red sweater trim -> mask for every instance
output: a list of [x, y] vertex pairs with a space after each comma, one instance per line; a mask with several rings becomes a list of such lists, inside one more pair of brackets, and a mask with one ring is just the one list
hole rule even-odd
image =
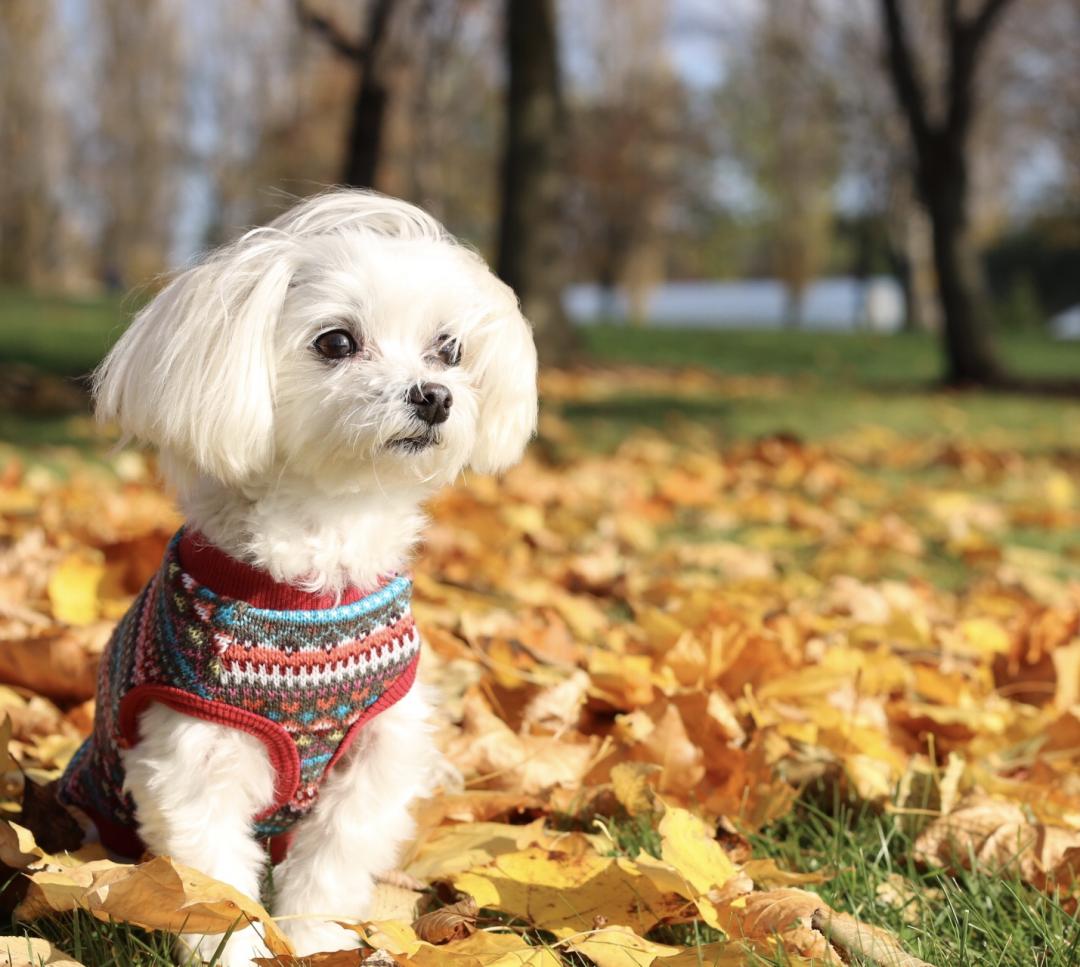
[[[252, 819], [256, 822], [271, 815], [293, 799], [300, 781], [300, 765], [297, 747], [285, 729], [268, 719], [240, 708], [204, 699], [172, 686], [148, 684], [134, 687], [121, 699], [117, 724], [122, 748], [132, 748], [139, 740], [138, 722], [141, 714], [150, 703], [158, 702], [178, 711], [203, 720], [240, 729], [260, 739], [266, 747], [270, 762], [275, 771], [274, 802]], [[350, 727], [323, 774], [327, 775], [347, 752], [365, 724], [405, 696], [415, 682], [419, 660], [418, 655], [387, 688], [376, 702], [364, 711]], [[288, 839], [278, 838], [274, 852], [282, 857], [288, 846]], [[129, 855], [105, 842], [105, 832], [98, 822], [104, 844], [125, 855]], [[110, 836], [114, 840], [130, 848], [132, 841]]]
[[235, 558], [215, 546], [200, 533], [185, 529], [180, 540], [177, 552], [182, 569], [200, 584], [219, 595], [243, 601], [256, 608], [282, 610], [325, 610], [341, 605], [352, 604], [374, 590], [351, 586], [338, 595], [327, 593], [312, 593], [275, 580], [265, 571]]
[[299, 784], [300, 772], [299, 755], [295, 744], [284, 728], [268, 719], [241, 708], [201, 698], [176, 687], [156, 684], [134, 686], [120, 701], [117, 724], [121, 748], [132, 748], [139, 740], [138, 724], [141, 713], [154, 701], [185, 714], [210, 722], [240, 729], [260, 739], [266, 747], [271, 764], [275, 772], [274, 802], [255, 817], [255, 821], [269, 816], [291, 800]]

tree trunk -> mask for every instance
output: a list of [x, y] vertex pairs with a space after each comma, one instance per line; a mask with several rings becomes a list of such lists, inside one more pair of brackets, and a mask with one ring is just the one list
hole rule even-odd
[[975, 79], [980, 58], [995, 23], [1012, 0], [984, 0], [972, 15], [962, 17], [957, 3], [952, 0], [943, 7], [944, 42], [948, 55], [947, 82], [941, 119], [932, 119], [901, 9], [900, 0], [880, 0], [891, 82], [909, 129], [916, 165], [916, 184], [921, 201], [930, 218], [937, 291], [942, 314], [947, 383], [954, 385], [991, 385], [1003, 382], [1003, 372], [994, 352], [977, 253], [969, 234], [968, 215], [970, 132], [976, 110]]
[[388, 27], [396, 0], [374, 0], [369, 10], [359, 74], [345, 150], [342, 178], [343, 184], [359, 187], [374, 187], [376, 179], [390, 97], [388, 87], [382, 74], [380, 61], [388, 35]]
[[942, 314], [947, 383], [956, 386], [993, 384], [1002, 380], [1003, 373], [995, 355], [989, 327], [989, 310], [986, 302], [977, 252], [970, 238], [961, 206], [946, 183], [928, 192], [926, 199], [932, 227], [933, 259]]
[[540, 357], [545, 362], [565, 363], [578, 348], [578, 338], [562, 307], [562, 292], [567, 280], [561, 213], [564, 196], [563, 148], [565, 127], [559, 89], [557, 35], [553, 0], [505, 0], [505, 53], [509, 76], [501, 180], [501, 209], [497, 263], [498, 274], [518, 293], [525, 315], [532, 321]]

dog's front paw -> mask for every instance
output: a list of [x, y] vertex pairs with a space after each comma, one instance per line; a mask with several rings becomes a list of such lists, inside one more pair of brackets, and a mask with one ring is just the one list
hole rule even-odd
[[354, 932], [330, 922], [304, 918], [290, 920], [280, 920], [279, 926], [293, 944], [297, 956], [304, 957], [319, 953], [357, 949], [360, 945], [359, 936]]
[[203, 935], [191, 934], [181, 935], [177, 940], [175, 953], [179, 962], [184, 965], [194, 967], [201, 964], [214, 964], [214, 967], [251, 967], [254, 958], [263, 958], [272, 956], [255, 929], [248, 927], [233, 933], [219, 954], [222, 943], [223, 935]]

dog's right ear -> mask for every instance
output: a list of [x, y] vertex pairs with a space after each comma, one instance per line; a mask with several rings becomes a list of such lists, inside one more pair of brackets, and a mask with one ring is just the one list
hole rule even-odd
[[266, 229], [254, 231], [181, 273], [140, 312], [93, 376], [98, 419], [115, 420], [126, 435], [166, 450], [203, 472], [228, 482], [239, 482], [267, 467], [273, 452], [274, 335], [296, 264], [295, 243], [284, 233]]

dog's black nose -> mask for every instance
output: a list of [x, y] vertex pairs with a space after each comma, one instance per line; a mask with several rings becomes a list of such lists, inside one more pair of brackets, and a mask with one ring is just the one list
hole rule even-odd
[[413, 406], [417, 416], [430, 425], [436, 425], [445, 422], [448, 418], [453, 400], [449, 388], [441, 384], [426, 382], [411, 386], [407, 398]]

